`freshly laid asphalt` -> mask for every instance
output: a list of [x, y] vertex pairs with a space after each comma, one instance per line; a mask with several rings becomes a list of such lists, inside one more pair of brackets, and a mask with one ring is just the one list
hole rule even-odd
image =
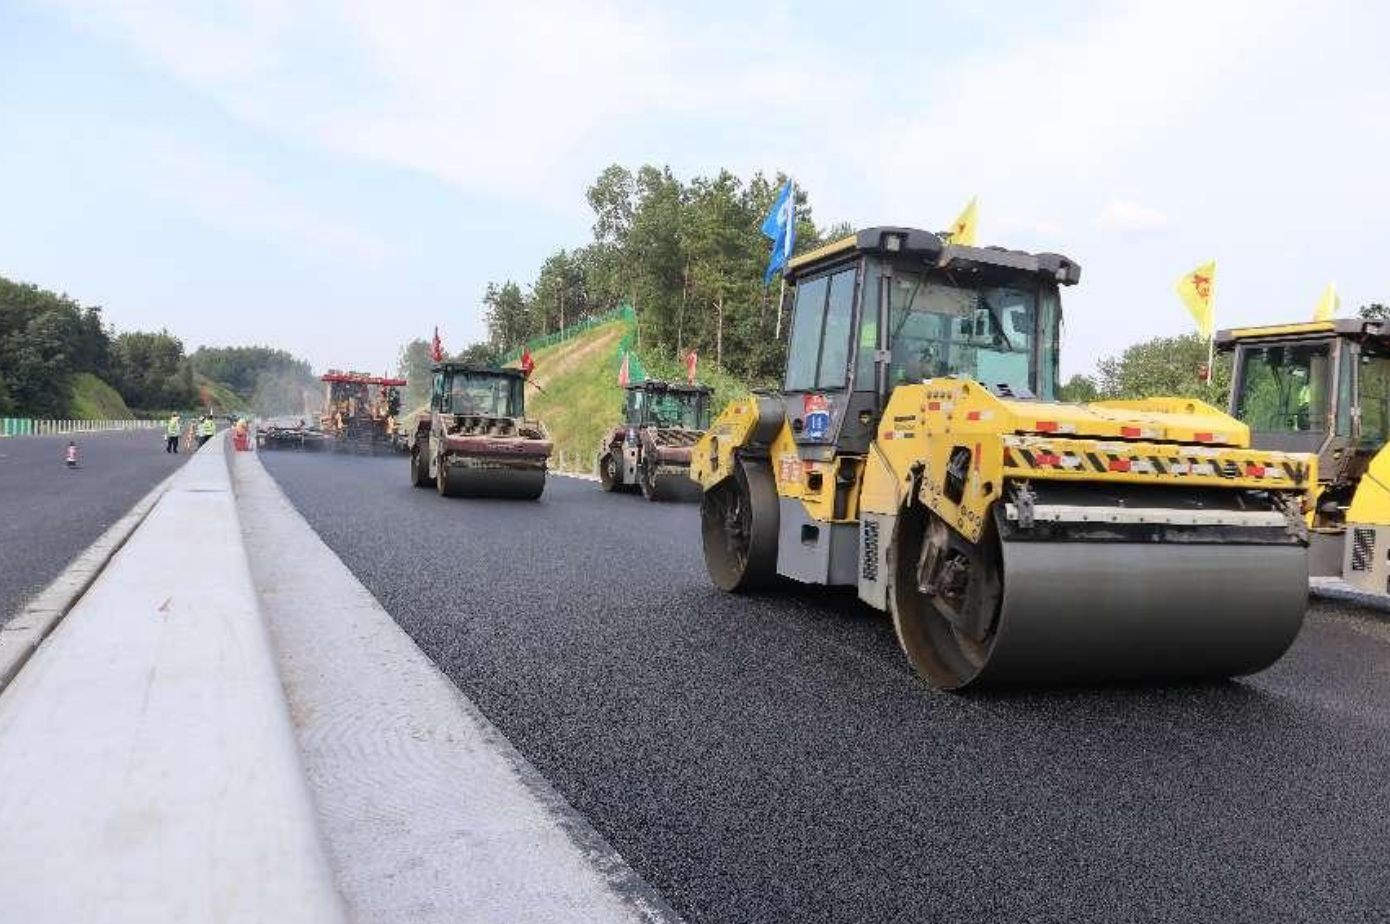
[[1353, 608], [1317, 603], [1293, 650], [1271, 670], [1243, 681], [1196, 686], [999, 695], [934, 693], [913, 675], [898, 649], [890, 622], [844, 594], [811, 590], [745, 599], [720, 594], [703, 573], [695, 507], [652, 505], [635, 496], [605, 494], [593, 483], [553, 477], [540, 502], [449, 500], [408, 485], [405, 460], [282, 452], [261, 456], [299, 510], [428, 655], [648, 882], [690, 922], [1221, 921], [1387, 921], [1390, 907], [1390, 624]]
[[[120, 431], [47, 437], [20, 437], [0, 439], [0, 554], [0, 625], [12, 618], [28, 598], [44, 588], [80, 553], [189, 456], [164, 453], [161, 431]], [[68, 471], [63, 460], [69, 438], [79, 445], [80, 468]]]

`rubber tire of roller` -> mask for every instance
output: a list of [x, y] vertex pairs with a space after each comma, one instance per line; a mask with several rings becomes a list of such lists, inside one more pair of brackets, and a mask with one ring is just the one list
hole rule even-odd
[[410, 460], [410, 475], [412, 485], [417, 488], [428, 488], [431, 484], [428, 469], [428, 463], [422, 450], [411, 453]]
[[660, 499], [654, 473], [644, 462], [638, 473], [638, 481], [642, 495], [648, 502], [654, 502]]
[[610, 452], [602, 455], [599, 461], [598, 470], [602, 490], [611, 493], [617, 490], [621, 485], [615, 457]]
[[[707, 569], [714, 584], [725, 592], [744, 593], [765, 588], [775, 583], [779, 521], [778, 498], [771, 470], [766, 462], [740, 459], [736, 461], [734, 474], [703, 494], [701, 501], [701, 522], [702, 544]], [[751, 518], [747, 553], [739, 563], [728, 549], [720, 504], [727, 495], [722, 492], [737, 492], [748, 506]]]
[[456, 496], [449, 484], [448, 477], [448, 468], [445, 463], [445, 459], [441, 456], [437, 462], [435, 484], [437, 492], [441, 497], [452, 497]]

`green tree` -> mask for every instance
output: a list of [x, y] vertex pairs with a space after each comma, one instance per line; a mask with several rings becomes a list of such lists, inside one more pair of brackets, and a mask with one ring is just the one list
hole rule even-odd
[[1059, 400], [1072, 403], [1084, 403], [1096, 400], [1099, 396], [1099, 389], [1097, 383], [1092, 377], [1082, 374], [1076, 374], [1060, 387]]
[[534, 334], [541, 335], [557, 332], [590, 314], [582, 250], [571, 254], [562, 249], [546, 259], [541, 267], [536, 281], [531, 288], [530, 301], [532, 308], [531, 324]]
[[[605, 168], [586, 192], [595, 219], [590, 243], [549, 256], [523, 296], [508, 289], [509, 283], [491, 284], [484, 298], [490, 345], [499, 351], [628, 302], [637, 314], [637, 344], [646, 356], [679, 359], [691, 348], [751, 381], [766, 382], [780, 376], [785, 348], [776, 326], [776, 299], [779, 289], [762, 285], [771, 245], [759, 230], [786, 179], [756, 173], [747, 181], [727, 171], [683, 182], [666, 167], [644, 166], [634, 172], [617, 164]], [[825, 237], [816, 227], [807, 191], [797, 188], [797, 252], [817, 247]], [[852, 230], [842, 225], [832, 229], [840, 237]]]
[[1357, 311], [1360, 318], [1373, 320], [1390, 320], [1390, 306], [1382, 303], [1370, 303], [1360, 307]]
[[501, 354], [485, 342], [477, 342], [469, 345], [455, 355], [453, 359], [458, 362], [488, 366], [501, 365]]
[[490, 345], [499, 353], [503, 353], [525, 342], [533, 334], [530, 304], [516, 283], [509, 280], [500, 285], [489, 283], [483, 300]]
[[109, 337], [103, 325], [100, 307], [83, 307], [69, 297], [0, 277], [0, 368], [3, 372], [3, 387], [0, 391], [0, 406], [5, 413], [45, 417], [66, 417], [69, 412], [72, 374], [83, 372], [106, 376], [109, 357]]
[[1202, 377], [1208, 361], [1208, 341], [1197, 333], [1173, 337], [1161, 337], [1130, 346], [1119, 356], [1102, 359], [1097, 366], [1099, 395], [1108, 398], [1137, 398], [1170, 395], [1198, 398], [1219, 407], [1225, 407], [1229, 393], [1231, 374], [1230, 354], [1217, 354], [1211, 383]]
[[409, 341], [399, 349], [396, 371], [398, 376], [406, 379], [408, 383], [402, 397], [403, 407], [407, 411], [417, 409], [428, 402], [432, 386], [432, 359], [430, 342], [419, 338]]
[[117, 336], [111, 346], [111, 366], [112, 384], [132, 408], [149, 410], [189, 408], [198, 402], [198, 390], [194, 387], [192, 365], [185, 361], [183, 342], [162, 329], [159, 333], [141, 332], [124, 332]]

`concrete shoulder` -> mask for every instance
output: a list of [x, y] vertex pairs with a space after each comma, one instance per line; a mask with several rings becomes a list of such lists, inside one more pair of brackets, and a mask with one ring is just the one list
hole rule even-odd
[[224, 453], [212, 443], [176, 474], [149, 514], [0, 696], [0, 901], [4, 919], [29, 922], [337, 922], [345, 919], [318, 831], [268, 637], [252, 586]]
[[362, 922], [676, 922], [678, 916], [546, 782], [427, 657], [299, 515], [255, 457], [239, 453], [233, 468], [248, 556], [279, 657], [280, 668], [336, 877], [352, 918]]

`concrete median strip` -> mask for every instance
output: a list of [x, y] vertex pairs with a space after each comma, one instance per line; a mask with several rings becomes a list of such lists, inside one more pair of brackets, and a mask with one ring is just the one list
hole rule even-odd
[[175, 475], [142, 522], [0, 696], [0, 918], [31, 923], [86, 921], [340, 922], [345, 918], [321, 841], [269, 640], [251, 583], [225, 457], [217, 443], [200, 452]]
[[0, 918], [27, 922], [340, 922], [679, 922], [677, 915], [549, 785], [419, 649], [290, 505], [253, 454], [230, 453], [224, 433], [136, 506], [0, 637], [8, 685], [0, 689]]
[[360, 922], [677, 922], [677, 916], [553, 789], [435, 666], [295, 510], [254, 456], [239, 454], [234, 461], [234, 477], [248, 557], [280, 661], [280, 669], [333, 867], [351, 919]]
[[153, 489], [124, 516], [110, 527], [10, 621], [0, 625], [0, 692], [6, 687], [32, 655], [68, 613], [153, 508], [177, 476], [167, 478]]

